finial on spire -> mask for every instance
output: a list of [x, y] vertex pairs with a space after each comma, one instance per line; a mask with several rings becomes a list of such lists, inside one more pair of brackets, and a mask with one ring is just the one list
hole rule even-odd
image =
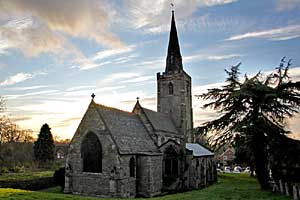
[[92, 99], [93, 101], [96, 95], [93, 93], [92, 92], [91, 98], [92, 96]]
[[170, 4], [172, 11], [173, 14], [174, 12], [174, 6], [175, 6], [173, 2], [170, 3]]
[[140, 98], [139, 97], [136, 98], [137, 100], [138, 103]]

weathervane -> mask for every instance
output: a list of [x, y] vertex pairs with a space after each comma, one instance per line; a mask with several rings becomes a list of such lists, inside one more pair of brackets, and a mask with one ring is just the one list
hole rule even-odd
[[170, 3], [172, 10], [173, 12], [174, 10], [174, 3], [172, 2]]

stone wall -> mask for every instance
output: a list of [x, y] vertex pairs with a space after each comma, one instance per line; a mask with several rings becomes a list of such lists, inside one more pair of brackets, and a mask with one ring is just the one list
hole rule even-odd
[[[128, 185], [130, 181], [123, 179], [128, 179], [129, 175], [129, 167], [128, 165], [130, 157], [128, 156], [121, 157], [118, 153], [117, 148], [103, 122], [99, 116], [95, 107], [91, 104], [88, 110], [82, 120], [72, 140], [70, 145], [66, 162], [65, 192], [70, 193], [98, 196], [135, 196], [135, 192], [127, 191], [122, 189], [122, 185]], [[94, 133], [98, 138], [101, 144], [102, 150], [102, 173], [93, 173], [83, 172], [83, 166], [81, 154], [81, 144], [85, 136], [85, 135], [90, 132]]]
[[137, 177], [138, 179], [137, 184], [138, 196], [149, 197], [158, 195], [161, 193], [162, 183], [162, 157], [161, 155], [155, 156], [149, 156], [143, 155], [145, 156], [139, 156], [137, 160], [138, 160], [137, 165]]
[[189, 187], [192, 189], [197, 189], [203, 187], [205, 187], [217, 181], [217, 176], [215, 167], [215, 162], [213, 157], [194, 157], [191, 162], [189, 174], [190, 179], [189, 182]]
[[[193, 126], [192, 109], [191, 86], [191, 79], [189, 75], [183, 71], [177, 72], [179, 73], [163, 74], [157, 73], [157, 112], [170, 113], [174, 121], [176, 126], [182, 135], [186, 136], [187, 141], [192, 142], [191, 133]], [[173, 94], [169, 94], [169, 84], [172, 83], [173, 87]]]

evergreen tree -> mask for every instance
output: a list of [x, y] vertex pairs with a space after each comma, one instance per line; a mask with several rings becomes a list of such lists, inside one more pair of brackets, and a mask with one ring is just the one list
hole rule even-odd
[[209, 122], [200, 127], [200, 132], [215, 131], [214, 140], [215, 145], [221, 145], [232, 141], [236, 133], [238, 133], [245, 138], [245, 142], [253, 156], [256, 170], [257, 177], [262, 189], [269, 189], [269, 175], [267, 167], [268, 157], [268, 149], [277, 139], [289, 132], [285, 128], [285, 118], [292, 117], [295, 113], [299, 113], [300, 99], [300, 82], [292, 82], [288, 75], [288, 71], [291, 64], [283, 58], [276, 72], [264, 77], [260, 72], [250, 79], [245, 74], [245, 79], [240, 82], [239, 75], [239, 65], [231, 67], [231, 70], [226, 72], [228, 76], [226, 83], [221, 89], [215, 88], [210, 90], [205, 94], [199, 96], [205, 100], [212, 100], [212, 102], [205, 105], [204, 107], [211, 107], [219, 111], [219, 117], [215, 120]]
[[36, 160], [44, 162], [45, 161], [54, 159], [54, 142], [53, 137], [50, 130], [52, 129], [47, 125], [49, 124], [44, 124], [41, 128], [37, 141], [35, 141], [34, 146], [34, 155]]

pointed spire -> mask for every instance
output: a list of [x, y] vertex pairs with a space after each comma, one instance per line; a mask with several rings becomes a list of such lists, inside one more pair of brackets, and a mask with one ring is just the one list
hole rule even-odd
[[166, 62], [166, 67], [165, 72], [167, 73], [171, 73], [175, 71], [180, 71], [183, 69], [181, 53], [180, 52], [180, 48], [178, 39], [176, 26], [174, 14], [174, 12], [172, 9], [172, 14], [171, 27], [169, 39], [168, 52]]

